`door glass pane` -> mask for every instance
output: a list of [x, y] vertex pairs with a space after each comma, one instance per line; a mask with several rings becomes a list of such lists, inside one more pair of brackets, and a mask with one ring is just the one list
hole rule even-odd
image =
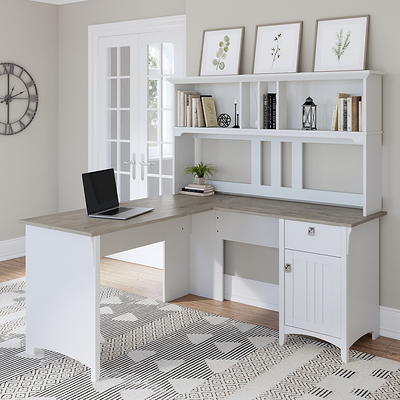
[[174, 73], [174, 47], [172, 43], [163, 43], [162, 46], [162, 73], [166, 75], [169, 75]]
[[108, 157], [108, 165], [115, 170], [117, 170], [117, 143], [115, 142], [109, 142], [108, 145], [109, 148], [107, 153]]
[[108, 80], [108, 107], [112, 108], [116, 108], [117, 106], [117, 80], [115, 79], [112, 79]]
[[158, 112], [156, 111], [149, 111], [148, 114], [148, 140], [151, 141], [157, 141], [158, 137]]
[[173, 115], [172, 111], [163, 111], [162, 114], [163, 121], [162, 126], [162, 141], [165, 142], [173, 142], [173, 128], [172, 130], [173, 124]]
[[121, 144], [120, 142], [120, 155], [121, 153], [120, 162], [120, 170], [123, 171], [129, 172], [130, 170], [130, 162], [129, 164], [130, 158], [130, 143], [126, 143], [122, 142]]
[[153, 79], [149, 79], [148, 82], [148, 108], [150, 108], [154, 109], [158, 107], [158, 80]]
[[108, 56], [108, 65], [107, 72], [108, 76], [116, 76], [117, 74], [117, 48], [115, 47], [113, 48], [109, 48], [107, 52], [108, 53], [107, 58]]
[[120, 199], [119, 197], [120, 202], [125, 202], [130, 200], [130, 176], [126, 174], [121, 174], [120, 177]]
[[171, 109], [173, 108], [174, 94], [174, 90], [173, 86], [168, 80], [164, 78], [162, 84], [162, 107], [165, 108]]
[[108, 111], [108, 121], [107, 138], [110, 139], [116, 139], [117, 137], [117, 111], [111, 110], [112, 111]]
[[157, 144], [151, 143], [148, 146], [148, 161], [149, 165], [147, 171], [150, 174], [159, 174], [160, 172], [159, 167], [160, 167], [159, 163], [160, 159], [160, 148]]
[[159, 194], [159, 178], [157, 177], [148, 176], [147, 180], [148, 188], [148, 197], [152, 197], [160, 195]]
[[148, 47], [148, 68], [149, 72], [152, 71], [158, 70], [160, 67], [160, 45], [158, 44], [150, 44]]
[[130, 48], [128, 47], [121, 47], [120, 52], [120, 75], [125, 76], [129, 76], [130, 74]]
[[123, 108], [129, 108], [130, 106], [130, 79], [121, 79], [120, 102], [120, 107]]
[[163, 148], [162, 167], [162, 174], [165, 175], [171, 175], [172, 177], [173, 171], [173, 148], [172, 144], [165, 144], [161, 147]]
[[130, 111], [126, 110], [122, 110], [124, 111], [120, 111], [120, 115], [121, 121], [120, 119], [121, 129], [121, 139], [124, 140], [130, 140]]
[[162, 178], [162, 193], [163, 195], [167, 194], [171, 194], [173, 193], [172, 186], [172, 179], [166, 178]]

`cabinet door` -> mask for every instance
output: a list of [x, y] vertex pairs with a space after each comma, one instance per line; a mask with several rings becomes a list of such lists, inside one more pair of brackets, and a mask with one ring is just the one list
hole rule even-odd
[[342, 267], [343, 263], [341, 258], [297, 251], [285, 250], [285, 278], [284, 282], [285, 288], [285, 324], [291, 326], [340, 338], [342, 299], [343, 286]]

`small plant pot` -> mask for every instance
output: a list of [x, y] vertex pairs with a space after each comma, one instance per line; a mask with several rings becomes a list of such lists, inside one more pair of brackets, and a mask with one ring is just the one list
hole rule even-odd
[[200, 185], [204, 185], [206, 180], [205, 179], [204, 177], [198, 178], [200, 177], [195, 177], [194, 179], [194, 183]]

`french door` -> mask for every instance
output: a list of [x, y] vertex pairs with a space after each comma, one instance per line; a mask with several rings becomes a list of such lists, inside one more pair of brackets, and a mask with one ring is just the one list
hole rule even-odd
[[[172, 193], [174, 189], [174, 167], [173, 106], [174, 97], [172, 85], [168, 83], [168, 78], [175, 74], [184, 75], [185, 63], [184, 53], [185, 37], [184, 24], [181, 17], [167, 17], [158, 19], [135, 21], [128, 23], [106, 25], [104, 31], [100, 34], [101, 26], [93, 30], [91, 43], [93, 47], [89, 69], [91, 86], [89, 93], [90, 100], [89, 151], [89, 170], [114, 167], [120, 201], [126, 201], [135, 199]], [[116, 27], [113, 33], [112, 25]]]

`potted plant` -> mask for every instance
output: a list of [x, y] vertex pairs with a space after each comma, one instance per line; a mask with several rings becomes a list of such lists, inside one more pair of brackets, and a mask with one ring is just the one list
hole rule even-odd
[[186, 173], [190, 174], [194, 176], [194, 183], [202, 185], [206, 184], [205, 183], [205, 178], [213, 175], [215, 168], [202, 162], [199, 163], [193, 166], [189, 167], [186, 168]]

